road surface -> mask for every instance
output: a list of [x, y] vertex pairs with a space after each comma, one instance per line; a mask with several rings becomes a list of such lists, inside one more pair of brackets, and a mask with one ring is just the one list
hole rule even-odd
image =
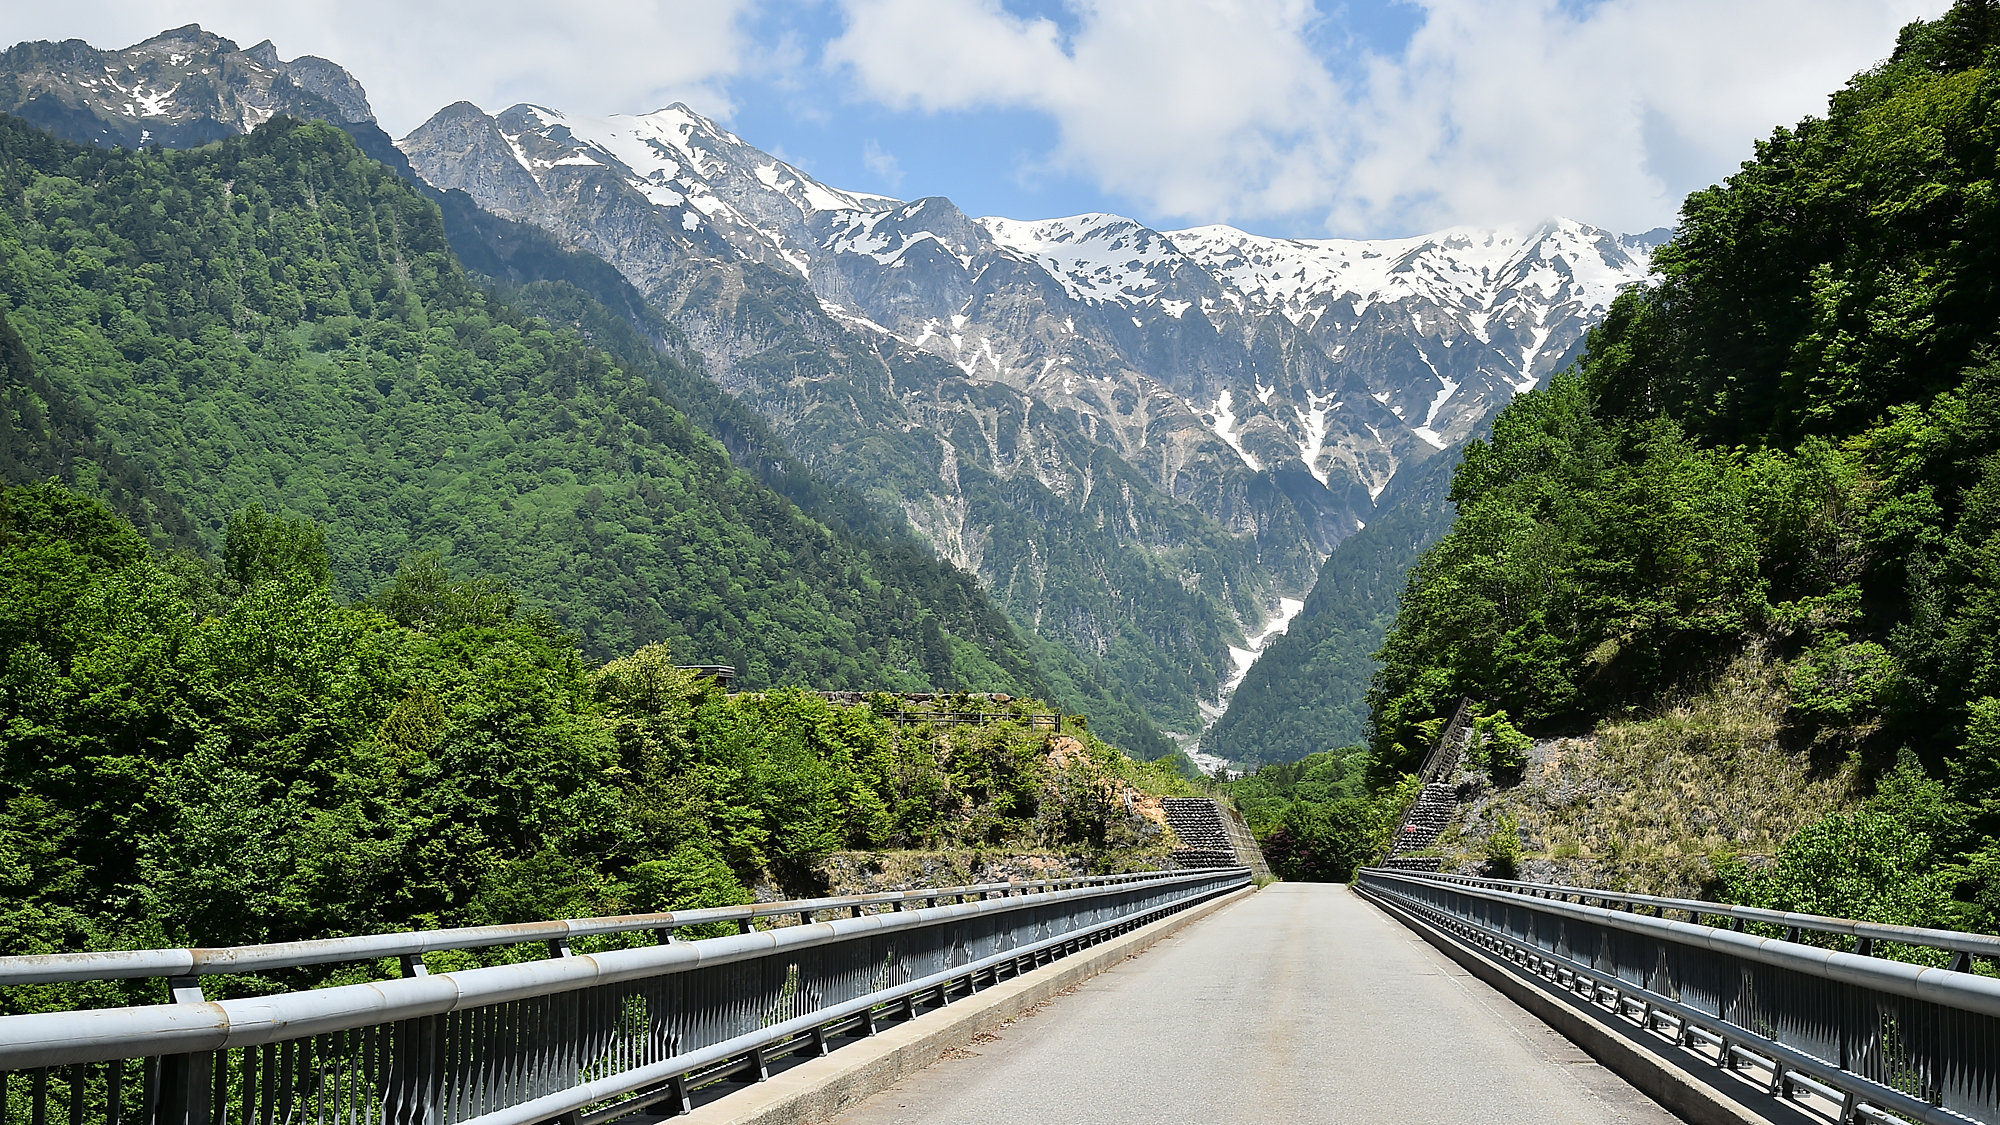
[[1677, 1119], [1344, 886], [1279, 883], [1194, 924], [1000, 1031], [868, 1100], [838, 1119], [839, 1125], [1019, 1125], [1159, 1122], [1258, 1125], [1352, 1121], [1668, 1125]]

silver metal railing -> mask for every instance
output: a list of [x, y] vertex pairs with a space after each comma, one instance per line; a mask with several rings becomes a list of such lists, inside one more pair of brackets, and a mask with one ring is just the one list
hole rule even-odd
[[750, 932], [759, 920], [779, 922], [790, 917], [808, 925], [820, 915], [846, 911], [850, 916], [935, 906], [944, 901], [964, 902], [1077, 887], [1116, 885], [1159, 877], [1157, 872], [1017, 882], [1004, 882], [804, 900], [785, 900], [720, 908], [368, 935], [236, 947], [156, 949], [0, 957], [0, 987], [109, 979], [164, 978], [172, 980], [214, 975], [263, 973], [292, 968], [394, 958], [403, 959], [406, 976], [424, 974], [423, 955], [430, 952], [502, 947], [545, 942], [560, 956], [572, 940], [585, 937], [651, 932], [670, 942], [677, 930], [716, 923], [735, 923], [741, 932]]
[[[571, 1125], [596, 1125], [630, 1113], [685, 1111], [693, 1089], [722, 1079], [760, 1080], [772, 1059], [801, 1051], [825, 1053], [841, 1034], [872, 1034], [878, 1022], [918, 1013], [1250, 883], [1247, 869], [1064, 881], [1031, 890], [1007, 884], [739, 908], [735, 911], [848, 912], [849, 917], [719, 937], [568, 956], [275, 995], [121, 1008], [0, 1017], [0, 1106], [12, 1106], [9, 1121], [46, 1125], [51, 1112], [76, 1125], [485, 1125], [524, 1125], [560, 1119]], [[341, 957], [326, 949], [192, 958], [204, 973], [399, 955], [381, 951], [435, 938], [431, 949], [472, 945], [466, 930], [352, 939]], [[486, 927], [482, 937], [550, 941], [546, 932]], [[933, 905], [866, 914], [868, 906], [914, 900]], [[705, 911], [676, 913], [673, 925], [719, 920]], [[110, 966], [121, 975], [140, 975], [134, 963]]]
[[1429, 876], [1434, 879], [1543, 898], [1559, 899], [1624, 911], [1650, 910], [1655, 917], [1682, 916], [1697, 923], [1706, 918], [1727, 919], [1728, 928], [1744, 933], [1746, 923], [1783, 929], [1788, 941], [1798, 942], [1810, 935], [1854, 940], [1850, 952], [1875, 955], [1877, 943], [1889, 943], [1942, 951], [1950, 956], [1952, 969], [1970, 972], [1975, 958], [2000, 960], [2000, 936], [1884, 924], [1710, 902], [1526, 881], [1488, 879], [1439, 873]]
[[[1840, 1120], [2000, 1123], [2000, 979], [1962, 971], [2000, 951], [2000, 941], [1990, 937], [1561, 886], [1370, 868], [1356, 878], [1362, 892], [1495, 954], [1521, 972], [1559, 983], [1647, 1029], [1667, 1033], [1661, 1044], [1687, 1047], [1730, 1070], [1751, 1066], [1768, 1073], [1770, 1093], [1788, 1098], [1809, 1090], [1840, 1104]], [[1880, 941], [1953, 951], [1955, 968], [1931, 967], [1871, 955]], [[1855, 940], [1851, 951], [1801, 943], [1807, 933]], [[1745, 932], [1744, 923], [1784, 927], [1783, 938]]]

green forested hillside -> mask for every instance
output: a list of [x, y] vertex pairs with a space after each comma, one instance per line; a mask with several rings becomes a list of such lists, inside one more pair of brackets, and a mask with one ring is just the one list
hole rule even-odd
[[[705, 375], [704, 362], [678, 329], [647, 302], [616, 269], [595, 256], [563, 248], [541, 228], [491, 215], [460, 190], [438, 191], [410, 174], [406, 158], [372, 127], [344, 126], [367, 153], [400, 170], [440, 205], [451, 246], [468, 269], [492, 282], [495, 295], [512, 307], [574, 330], [629, 372], [645, 375], [666, 400], [723, 444], [740, 467], [820, 521], [851, 534], [874, 553], [876, 566], [921, 587], [956, 580], [954, 571], [921, 546], [900, 513], [888, 501], [875, 502], [814, 472], [786, 447], [765, 418]], [[1131, 652], [1132, 638], [1121, 637], [1117, 657], [1090, 661], [1071, 648], [1020, 630], [1053, 695], [1067, 708], [1090, 715], [1098, 730], [1141, 758], [1181, 757], [1161, 734], [1130, 684], [1113, 665], [1158, 663], [1159, 654]], [[780, 353], [825, 360], [791, 322], [775, 316], [759, 322], [755, 329], [783, 342]], [[1106, 567], [1087, 560], [1050, 569], [1079, 597], [1096, 596], [1087, 579]], [[1045, 536], [1055, 545], [1070, 545], [1076, 536], [1048, 527], [1018, 523], [992, 532], [999, 537]], [[962, 479], [983, 489], [981, 471], [968, 468]], [[1156, 615], [1167, 622], [1186, 618], [1172, 610]], [[891, 449], [877, 465], [901, 461]], [[837, 444], [847, 436], [835, 429], [826, 439]], [[934, 470], [925, 467], [914, 470], [927, 478]]]
[[1026, 647], [970, 580], [913, 552], [834, 533], [735, 467], [722, 447], [688, 424], [644, 373], [629, 372], [569, 329], [526, 316], [470, 283], [447, 246], [436, 206], [329, 125], [276, 120], [251, 135], [184, 152], [102, 151], [61, 143], [9, 118], [0, 121], [0, 311], [25, 346], [8, 352], [9, 422], [11, 447], [10, 480], [54, 470], [116, 499], [156, 537], [218, 550], [227, 513], [252, 503], [309, 516], [329, 528], [334, 588], [350, 600], [373, 593], [413, 554], [435, 549], [461, 572], [506, 575], [527, 602], [549, 608], [598, 659], [671, 637], [683, 659], [737, 663], [747, 683], [856, 688], [977, 687], [1046, 694]]
[[[726, 696], [706, 678], [676, 670], [668, 648], [654, 645], [599, 667], [548, 614], [522, 610], [503, 580], [457, 578], [427, 555], [410, 561], [371, 603], [349, 604], [324, 582], [340, 542], [315, 525], [247, 509], [228, 520], [219, 563], [159, 551], [97, 501], [51, 483], [0, 489], [0, 954], [267, 941], [410, 928], [747, 902], [746, 883], [766, 877], [805, 893], [808, 865], [834, 848], [1055, 846], [1082, 854], [1141, 841], [1108, 780], [1180, 792], [1169, 770], [1138, 765], [1081, 731], [1076, 744], [1022, 720], [1034, 703], [953, 702], [1001, 712], [989, 726], [899, 726], [881, 714], [907, 705], [841, 707], [798, 689]], [[9, 991], [0, 1010], [157, 997], [149, 981]]]
[[1875, 776], [1904, 763], [1865, 814], [1896, 821], [1898, 832], [1817, 829], [1770, 874], [1734, 884], [1776, 902], [1803, 902], [1813, 864], [1868, 868], [1870, 839], [1902, 850], [1873, 870], [1886, 884], [1917, 868], [1944, 873], [1959, 906], [1929, 904], [1935, 921], [2000, 908], [2000, 453], [2000, 193], [2000, 19], [1989, 0], [1964, 0], [1939, 20], [1907, 27], [1890, 59], [1832, 96], [1827, 114], [1775, 132], [1733, 178], [1687, 199], [1678, 235], [1654, 256], [1658, 283], [1619, 298], [1576, 371], [1517, 401], [1497, 419], [1491, 441], [1470, 446], [1451, 488], [1459, 520], [1413, 572], [1372, 699], [1377, 755], [1407, 769], [1426, 740], [1421, 729], [1469, 693], [1545, 732], [1579, 731], [1604, 718], [1644, 713], [1699, 689], [1753, 641], [1780, 663], [1788, 702], [1779, 741], [1833, 762], [1852, 754]]
[[1326, 560], [1300, 614], [1286, 633], [1269, 643], [1231, 699], [1227, 711], [1202, 735], [1203, 750], [1241, 764], [1292, 762], [1336, 748], [1361, 745], [1367, 737], [1368, 690], [1377, 667], [1374, 657], [1393, 619], [1399, 594], [1417, 557], [1450, 529], [1453, 513], [1446, 499], [1457, 458], [1443, 455], [1413, 470], [1408, 481], [1399, 478], [1381, 513], [1369, 526], [1344, 540]]

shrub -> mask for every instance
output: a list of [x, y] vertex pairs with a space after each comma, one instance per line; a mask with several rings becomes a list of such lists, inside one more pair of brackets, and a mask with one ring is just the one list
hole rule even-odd
[[1496, 819], [1493, 830], [1486, 843], [1486, 871], [1490, 877], [1512, 879], [1517, 873], [1522, 852], [1519, 821], [1511, 814], [1503, 814]]

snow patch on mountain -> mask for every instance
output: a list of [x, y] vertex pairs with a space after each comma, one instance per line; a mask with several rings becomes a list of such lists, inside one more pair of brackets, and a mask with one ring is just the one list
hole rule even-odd
[[[1310, 474], [1324, 486], [1330, 486], [1329, 473], [1319, 465], [1320, 456], [1325, 452], [1325, 441], [1328, 431], [1328, 414], [1341, 405], [1332, 393], [1322, 396], [1307, 390], [1308, 410], [1300, 411], [1295, 407], [1294, 412], [1306, 433], [1299, 445], [1301, 459]], [[1259, 397], [1268, 402], [1268, 393]]]
[[[1267, 620], [1260, 632], [1246, 638], [1247, 647], [1228, 646], [1233, 668], [1228, 678], [1222, 685], [1214, 702], [1203, 701], [1199, 705], [1204, 729], [1215, 722], [1226, 710], [1230, 699], [1244, 681], [1254, 664], [1275, 637], [1285, 634], [1291, 622], [1304, 610], [1303, 599], [1280, 598], [1277, 612]], [[1217, 756], [1200, 754], [1198, 744], [1185, 748], [1194, 762], [1206, 771], [1211, 772], [1228, 764]]]
[[1616, 236], [1568, 219], [1554, 219], [1537, 226], [1486, 230], [1463, 226], [1403, 239], [1365, 240], [1294, 240], [1255, 236], [1228, 226], [1213, 225], [1163, 233], [1172, 245], [1255, 307], [1280, 311], [1297, 323], [1335, 301], [1348, 300], [1357, 318], [1371, 305], [1416, 297], [1450, 310], [1489, 310], [1506, 291], [1532, 290], [1546, 300], [1575, 300], [1594, 308], [1605, 308], [1620, 289], [1645, 277], [1652, 247], [1642, 242], [1627, 243]]
[[1231, 447], [1252, 471], [1261, 471], [1263, 467], [1255, 456], [1245, 449], [1241, 433], [1236, 430], [1238, 419], [1233, 410], [1233, 393], [1226, 389], [1220, 392], [1213, 408], [1205, 413], [1205, 419], [1216, 434]]
[[[987, 216], [976, 221], [996, 243], [1040, 264], [1074, 300], [1115, 301], [1127, 304], [1156, 301], [1165, 290], [1165, 280], [1154, 271], [1182, 264], [1186, 259], [1165, 237], [1129, 219], [1101, 212], [1055, 219], [1023, 221]], [[1190, 305], [1180, 301], [1176, 318]]]

